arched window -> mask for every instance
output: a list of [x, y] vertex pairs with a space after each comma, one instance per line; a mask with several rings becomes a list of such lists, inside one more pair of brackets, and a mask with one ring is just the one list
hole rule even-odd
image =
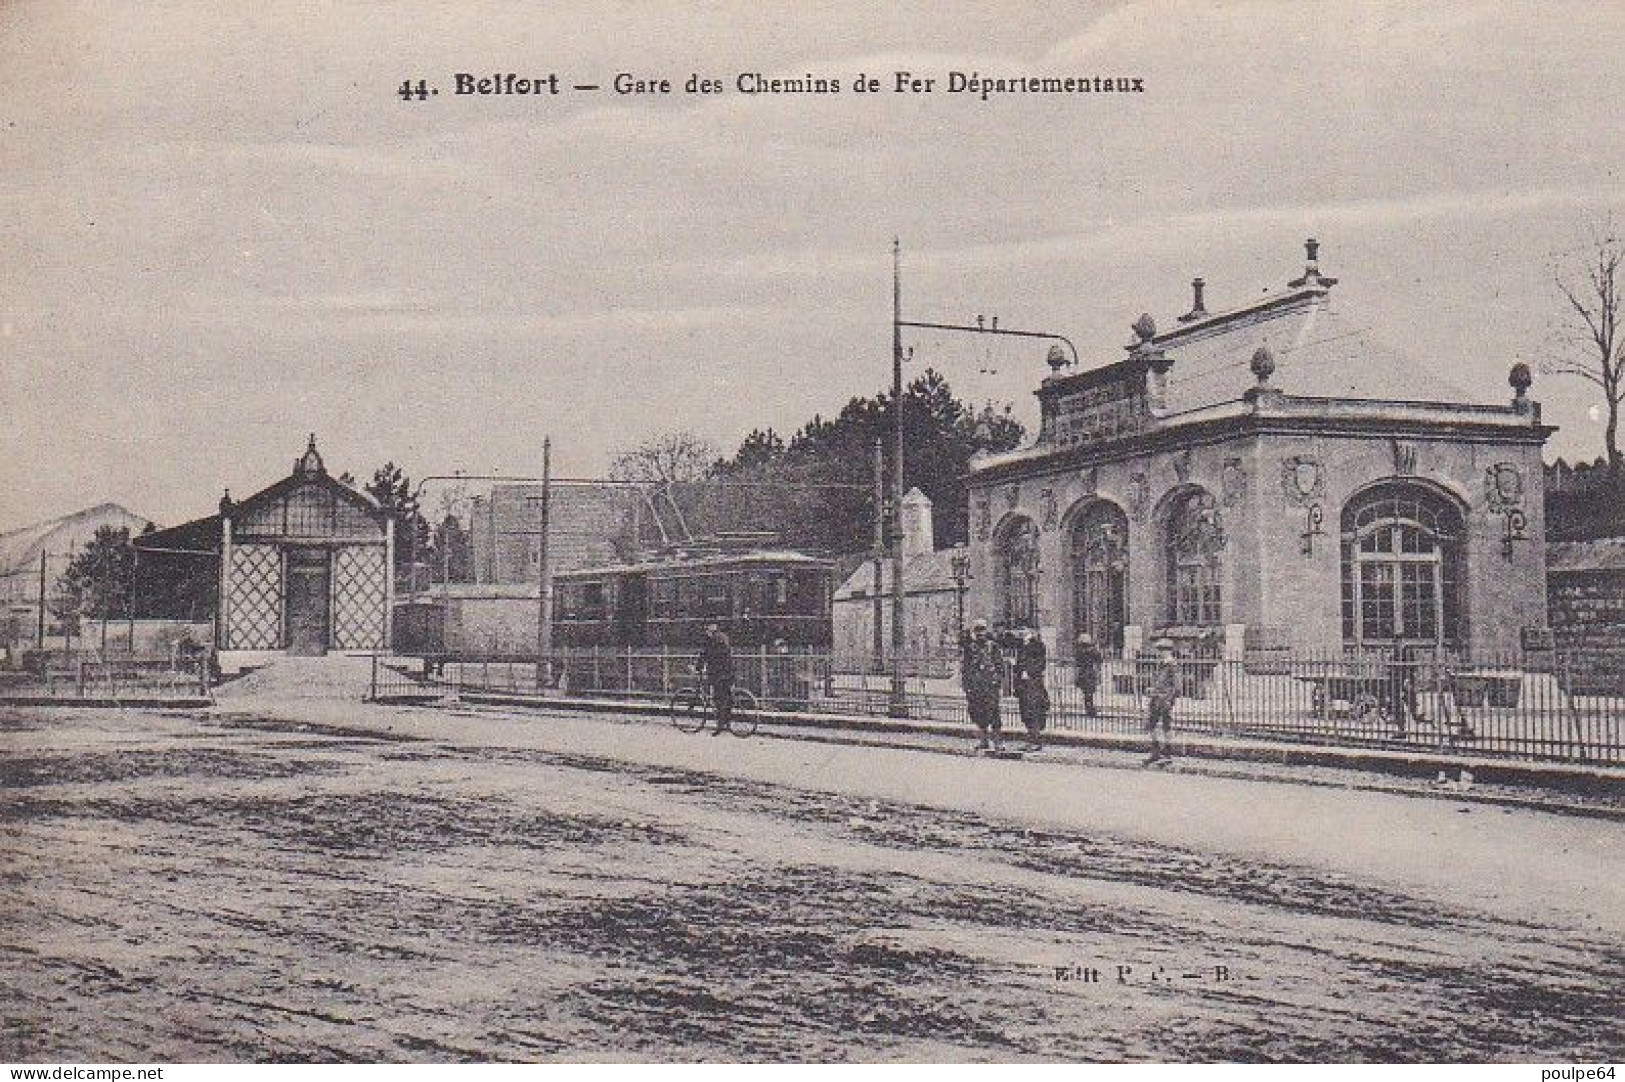
[[1021, 518], [1001, 532], [998, 553], [999, 619], [1008, 626], [1037, 626], [1038, 532], [1031, 519]]
[[1165, 540], [1167, 620], [1176, 625], [1212, 626], [1222, 623], [1221, 555], [1224, 541], [1218, 510], [1212, 494], [1202, 489], [1191, 489], [1176, 496], [1168, 508], [1165, 527]]
[[1127, 612], [1128, 521], [1122, 509], [1105, 500], [1094, 500], [1084, 511], [1073, 518], [1068, 537], [1072, 603], [1073, 635], [1088, 632], [1102, 649], [1122, 649]]
[[1424, 486], [1395, 481], [1369, 489], [1350, 500], [1342, 511], [1342, 608], [1344, 640], [1352, 644], [1408, 642], [1433, 646], [1459, 646], [1462, 642], [1460, 587], [1461, 544], [1464, 531], [1460, 511], [1448, 498]]

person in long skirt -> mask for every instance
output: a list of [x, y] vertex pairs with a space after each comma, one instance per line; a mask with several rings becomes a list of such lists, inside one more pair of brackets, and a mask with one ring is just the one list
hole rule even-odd
[[1000, 707], [1002, 663], [998, 649], [990, 634], [987, 620], [977, 619], [961, 637], [961, 682], [966, 698], [968, 713], [979, 734], [977, 750], [1002, 750]]
[[1027, 750], [1041, 750], [1042, 738], [1051, 704], [1046, 684], [1047, 648], [1038, 632], [1031, 627], [1021, 628], [1015, 659], [1015, 688], [1022, 722], [1028, 733]]

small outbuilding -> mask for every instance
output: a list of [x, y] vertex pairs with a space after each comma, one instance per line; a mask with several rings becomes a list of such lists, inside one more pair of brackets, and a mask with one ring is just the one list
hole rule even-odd
[[393, 591], [394, 519], [372, 498], [328, 474], [313, 436], [288, 477], [237, 502], [227, 492], [216, 515], [142, 538], [140, 548], [185, 552], [201, 540], [217, 554], [216, 642], [223, 670], [233, 671], [280, 654], [311, 656], [335, 652], [366, 653], [388, 649]]

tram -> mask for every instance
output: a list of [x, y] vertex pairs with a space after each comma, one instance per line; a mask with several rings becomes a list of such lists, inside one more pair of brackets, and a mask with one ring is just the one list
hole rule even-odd
[[698, 648], [706, 626], [714, 622], [725, 632], [735, 649], [752, 649], [783, 644], [803, 651], [828, 649], [832, 640], [832, 561], [788, 550], [754, 549], [735, 551], [720, 548], [671, 551], [626, 565], [574, 570], [554, 575], [554, 644], [563, 647], [659, 648], [664, 647]]

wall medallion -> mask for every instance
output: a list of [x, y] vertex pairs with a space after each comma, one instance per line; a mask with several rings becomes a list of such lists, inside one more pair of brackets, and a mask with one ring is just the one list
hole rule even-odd
[[1485, 476], [1485, 491], [1487, 503], [1492, 511], [1503, 512], [1511, 508], [1521, 506], [1523, 499], [1523, 477], [1517, 466], [1508, 462], [1501, 462], [1488, 467]]
[[1283, 460], [1281, 482], [1286, 499], [1293, 506], [1303, 506], [1321, 499], [1325, 490], [1325, 471], [1319, 460], [1308, 456], [1293, 456]]

